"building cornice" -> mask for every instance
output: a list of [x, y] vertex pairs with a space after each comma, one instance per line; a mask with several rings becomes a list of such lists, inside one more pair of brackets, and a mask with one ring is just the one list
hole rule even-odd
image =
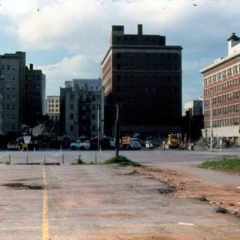
[[231, 61], [232, 60], [237, 59], [235, 58], [240, 57], [240, 53], [237, 53], [237, 54], [229, 56], [220, 60], [219, 62], [212, 64], [205, 68], [200, 71], [202, 74], [217, 67], [222, 65], [226, 63]]
[[108, 50], [103, 59], [101, 63], [103, 66], [103, 64], [108, 57], [109, 53], [113, 50], [141, 50], [145, 51], [150, 50], [176, 50], [181, 51], [183, 48], [180, 46], [155, 46], [137, 45], [114, 45], [116, 46], [111, 46]]

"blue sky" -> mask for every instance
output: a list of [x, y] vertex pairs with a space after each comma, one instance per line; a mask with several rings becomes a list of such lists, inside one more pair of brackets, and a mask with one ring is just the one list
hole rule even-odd
[[234, 0], [106, 0], [0, 0], [0, 29], [1, 35], [0, 54], [18, 51], [27, 51], [27, 64], [33, 63], [36, 68], [41, 68], [46, 75], [47, 85], [47, 95], [59, 95], [60, 86], [64, 86], [64, 81], [76, 78], [96, 78], [101, 77], [101, 67], [100, 63], [109, 46], [111, 25], [124, 25], [126, 33], [136, 33], [137, 24], [143, 24], [143, 32], [147, 34], [157, 34], [166, 36], [167, 45], [181, 45], [183, 49], [183, 102], [192, 99], [198, 99], [202, 94], [202, 82], [200, 70], [212, 62], [217, 58], [227, 56], [227, 39], [233, 31], [240, 35], [240, 23], [239, 18], [240, 0]]

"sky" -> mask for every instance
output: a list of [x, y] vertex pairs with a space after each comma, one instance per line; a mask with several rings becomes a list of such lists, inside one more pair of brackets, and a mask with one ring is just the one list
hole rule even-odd
[[166, 45], [179, 45], [183, 47], [182, 56], [182, 90], [183, 102], [201, 97], [203, 93], [203, 86], [200, 70], [212, 63], [218, 58], [227, 56], [227, 38], [234, 32], [240, 37], [240, 23], [239, 18], [240, 0], [20, 0], [0, 0], [0, 54], [11, 53], [18, 51], [25, 51], [27, 65], [33, 63], [35, 69], [41, 69], [46, 76], [46, 95], [60, 95], [60, 86], [64, 88], [64, 82], [76, 78], [101, 78], [101, 62], [109, 46], [111, 29], [112, 25], [124, 25], [126, 34], [137, 34], [137, 24], [143, 24], [143, 33], [166, 36]]

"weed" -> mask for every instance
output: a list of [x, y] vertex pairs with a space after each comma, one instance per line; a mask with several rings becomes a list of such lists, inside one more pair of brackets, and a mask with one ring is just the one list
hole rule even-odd
[[236, 172], [240, 172], [240, 159], [232, 159], [222, 158], [224, 159], [209, 161], [207, 161], [201, 164], [200, 167], [205, 168], [217, 169], [222, 170], [228, 170]]
[[76, 159], [70, 164], [73, 165], [80, 165], [87, 164], [81, 159], [81, 155], [79, 155], [77, 159]]
[[128, 159], [124, 156], [116, 156], [112, 158], [105, 161], [103, 164], [116, 164], [120, 166], [141, 166], [140, 164], [132, 161]]

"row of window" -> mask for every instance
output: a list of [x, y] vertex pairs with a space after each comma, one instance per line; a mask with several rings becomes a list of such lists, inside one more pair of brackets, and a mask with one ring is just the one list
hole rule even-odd
[[11, 75], [7, 76], [2, 76], [4, 75], [0, 76], [0, 80], [3, 81], [4, 80], [8, 81], [9, 80], [14, 80], [12, 81], [16, 80], [16, 76], [9, 76]]
[[234, 79], [230, 81], [226, 82], [223, 83], [210, 88], [204, 90], [204, 95], [207, 96], [213, 94], [220, 93], [225, 90], [236, 87], [236, 86], [240, 86], [240, 78], [236, 78], [238, 79]]
[[2, 98], [3, 101], [7, 100], [14, 101], [15, 103], [16, 98], [16, 94], [4, 94], [3, 93]]
[[[219, 127], [230, 126], [239, 125], [240, 123], [240, 118], [232, 118], [228, 119], [216, 120], [212, 122], [212, 127]], [[210, 121], [206, 122], [204, 124], [206, 128], [210, 128], [211, 126], [211, 125]]]
[[57, 113], [59, 112], [59, 109], [49, 109], [48, 112]]
[[59, 120], [59, 116], [50, 116], [51, 121], [52, 120], [56, 120], [55, 121]]
[[48, 103], [59, 103], [59, 100], [57, 99], [48, 99]]
[[[175, 71], [180, 70], [180, 65], [174, 64], [144, 64], [144, 69], [147, 70], [153, 70], [160, 71], [158, 70], [165, 71]], [[117, 70], [143, 70], [143, 66], [139, 65], [136, 65], [132, 63], [128, 63], [120, 64], [120, 63], [116, 65]]]
[[8, 104], [4, 105], [3, 103], [2, 108], [2, 110], [15, 110], [15, 104]]
[[212, 105], [218, 104], [225, 103], [229, 101], [236, 100], [240, 98], [240, 91], [235, 91], [237, 92], [232, 92], [224, 95], [213, 98], [210, 100], [206, 100], [204, 101], [204, 105], [205, 107], [210, 106], [210, 102], [211, 100]]
[[239, 73], [240, 73], [240, 64], [236, 65], [234, 65], [234, 66], [221, 71], [222, 72], [219, 72], [210, 76], [205, 78], [204, 80], [204, 84], [206, 85], [214, 83], [219, 81], [224, 80], [228, 77], [234, 76], [235, 75]]
[[50, 108], [54, 108], [54, 107], [58, 108], [59, 106], [59, 104], [54, 104], [56, 105], [52, 104], [49, 104], [48, 107]]
[[[227, 114], [235, 113], [240, 112], [240, 104], [234, 104], [236, 105], [231, 105], [220, 108], [214, 109], [212, 111], [212, 115], [215, 116], [219, 116]], [[210, 111], [212, 110], [207, 110], [209, 111], [205, 111], [205, 116], [208, 117], [210, 116]]]
[[[161, 82], [170, 82], [174, 81], [175, 82], [179, 82], [179, 76], [175, 75], [162, 76], [156, 75], [145, 75], [143, 80], [145, 81], [149, 81], [147, 82], [152, 83], [156, 81]], [[123, 81], [131, 82], [138, 78], [137, 76], [130, 74], [132, 75], [117, 75], [117, 80], [118, 82]], [[139, 79], [140, 81], [140, 78]]]
[[[146, 42], [159, 43], [160, 45], [164, 45], [165, 41], [165, 39], [163, 38], [155, 37], [141, 36], [141, 42], [145, 41]], [[138, 35], [134, 36], [133, 35], [129, 36], [123, 35], [125, 36], [118, 36], [117, 38], [117, 42], [124, 42], [122, 41], [133, 42], [138, 41], [139, 39]]]
[[12, 71], [10, 70], [15, 71], [16, 69], [16, 67], [15, 66], [7, 65], [1, 65], [1, 70], [5, 70]]

